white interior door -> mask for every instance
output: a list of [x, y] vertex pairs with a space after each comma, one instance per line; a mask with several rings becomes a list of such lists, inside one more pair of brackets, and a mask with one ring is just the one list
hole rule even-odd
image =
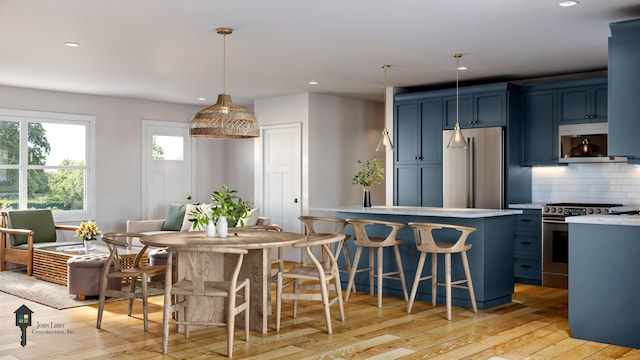
[[[302, 205], [301, 200], [301, 124], [294, 124], [274, 125], [261, 127], [261, 155], [256, 157], [261, 168], [259, 180], [261, 199], [261, 213], [271, 218], [272, 222], [282, 226], [284, 231], [302, 232], [302, 226], [298, 218], [301, 214]], [[287, 246], [284, 250], [284, 259], [290, 261], [301, 261], [301, 251]]]
[[194, 188], [192, 173], [193, 143], [188, 133], [189, 124], [157, 121], [143, 121], [142, 138], [142, 201], [142, 219], [160, 219], [166, 217], [169, 203], [185, 203], [187, 196], [191, 195]]

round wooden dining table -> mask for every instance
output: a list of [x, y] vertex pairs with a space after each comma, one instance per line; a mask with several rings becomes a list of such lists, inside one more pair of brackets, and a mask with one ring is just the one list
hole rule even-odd
[[[250, 326], [252, 330], [263, 334], [267, 334], [267, 322], [270, 311], [271, 295], [270, 279], [271, 275], [271, 249], [290, 245], [304, 241], [305, 236], [299, 233], [272, 231], [237, 231], [234, 235], [234, 230], [229, 228], [229, 236], [225, 238], [206, 238], [204, 232], [180, 232], [149, 235], [141, 235], [140, 239], [143, 244], [154, 247], [166, 248], [177, 253], [178, 260], [177, 271], [179, 276], [184, 276], [184, 272], [180, 271], [180, 249], [192, 249], [200, 247], [230, 247], [247, 249], [248, 253], [244, 258], [239, 279], [249, 278], [250, 282]], [[216, 270], [211, 272], [212, 280], [220, 280], [224, 274], [223, 259], [214, 257], [220, 254], [210, 254], [211, 268]], [[206, 309], [198, 309], [190, 306], [190, 311], [201, 316]], [[224, 309], [220, 309], [217, 313], [224, 313]]]

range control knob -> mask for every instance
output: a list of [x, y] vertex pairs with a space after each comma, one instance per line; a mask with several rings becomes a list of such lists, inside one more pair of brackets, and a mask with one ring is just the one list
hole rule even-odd
[[544, 207], [543, 212], [544, 213], [549, 213], [550, 210], [549, 207]]
[[597, 208], [596, 210], [595, 208], [595, 213], [598, 214], [602, 213], [601, 212], [601, 209]]
[[588, 209], [588, 214], [593, 214], [594, 210], [591, 208]]

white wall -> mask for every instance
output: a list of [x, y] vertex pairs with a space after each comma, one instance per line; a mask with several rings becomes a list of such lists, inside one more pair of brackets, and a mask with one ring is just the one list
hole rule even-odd
[[[4, 108], [92, 115], [96, 116], [96, 161], [97, 165], [96, 178], [96, 219], [102, 231], [124, 231], [127, 219], [141, 219], [141, 120], [150, 120], [181, 122], [189, 122], [194, 113], [199, 110], [201, 106], [168, 103], [112, 97], [88, 95], [0, 86], [0, 107]], [[214, 187], [224, 182], [224, 170], [225, 159], [224, 142], [217, 140], [194, 139], [196, 143], [196, 160], [198, 164], [195, 175], [196, 183], [196, 190], [193, 196], [196, 200], [202, 201], [210, 198], [210, 194]]]
[[538, 203], [571, 202], [619, 204], [628, 205], [640, 205], [640, 166], [617, 163], [596, 164], [591, 163], [587, 164], [572, 164], [568, 166], [548, 167], [532, 167], [532, 203]]
[[[351, 185], [351, 180], [357, 169], [357, 159], [364, 160], [375, 154], [375, 147], [384, 122], [383, 105], [379, 103], [330, 95], [304, 93], [256, 100], [254, 105], [256, 117], [260, 125], [270, 125], [292, 123], [302, 123], [302, 211], [307, 214], [310, 208], [361, 204], [362, 190], [356, 186]], [[373, 190], [372, 201], [374, 205], [384, 205], [384, 185]]]
[[[375, 149], [384, 124], [384, 104], [349, 98], [318, 94], [312, 94], [310, 98], [309, 119], [309, 205], [312, 208], [356, 205], [362, 205], [362, 187], [350, 184], [359, 167], [358, 160], [365, 161], [375, 155], [384, 161], [386, 155], [377, 153]], [[372, 205], [385, 205], [385, 184], [372, 189]]]

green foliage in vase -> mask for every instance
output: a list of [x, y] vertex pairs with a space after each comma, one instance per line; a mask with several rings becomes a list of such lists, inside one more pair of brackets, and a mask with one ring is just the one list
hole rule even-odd
[[236, 195], [237, 191], [228, 187], [225, 183], [222, 188], [213, 192], [212, 195], [212, 200], [214, 205], [213, 209], [213, 213], [216, 219], [222, 216], [226, 217], [229, 227], [240, 226], [244, 226], [243, 220], [251, 209], [252, 204], [250, 202], [242, 200], [239, 196]]
[[384, 179], [384, 167], [382, 161], [375, 156], [365, 162], [358, 160], [358, 164], [360, 164], [360, 168], [353, 177], [352, 181], [352, 185], [360, 185], [366, 187], [375, 187], [381, 183]]
[[204, 208], [199, 205], [198, 204], [190, 214], [194, 217], [188, 221], [192, 222], [192, 230], [204, 230], [208, 224], [210, 220], [214, 220], [214, 215], [211, 208]]

